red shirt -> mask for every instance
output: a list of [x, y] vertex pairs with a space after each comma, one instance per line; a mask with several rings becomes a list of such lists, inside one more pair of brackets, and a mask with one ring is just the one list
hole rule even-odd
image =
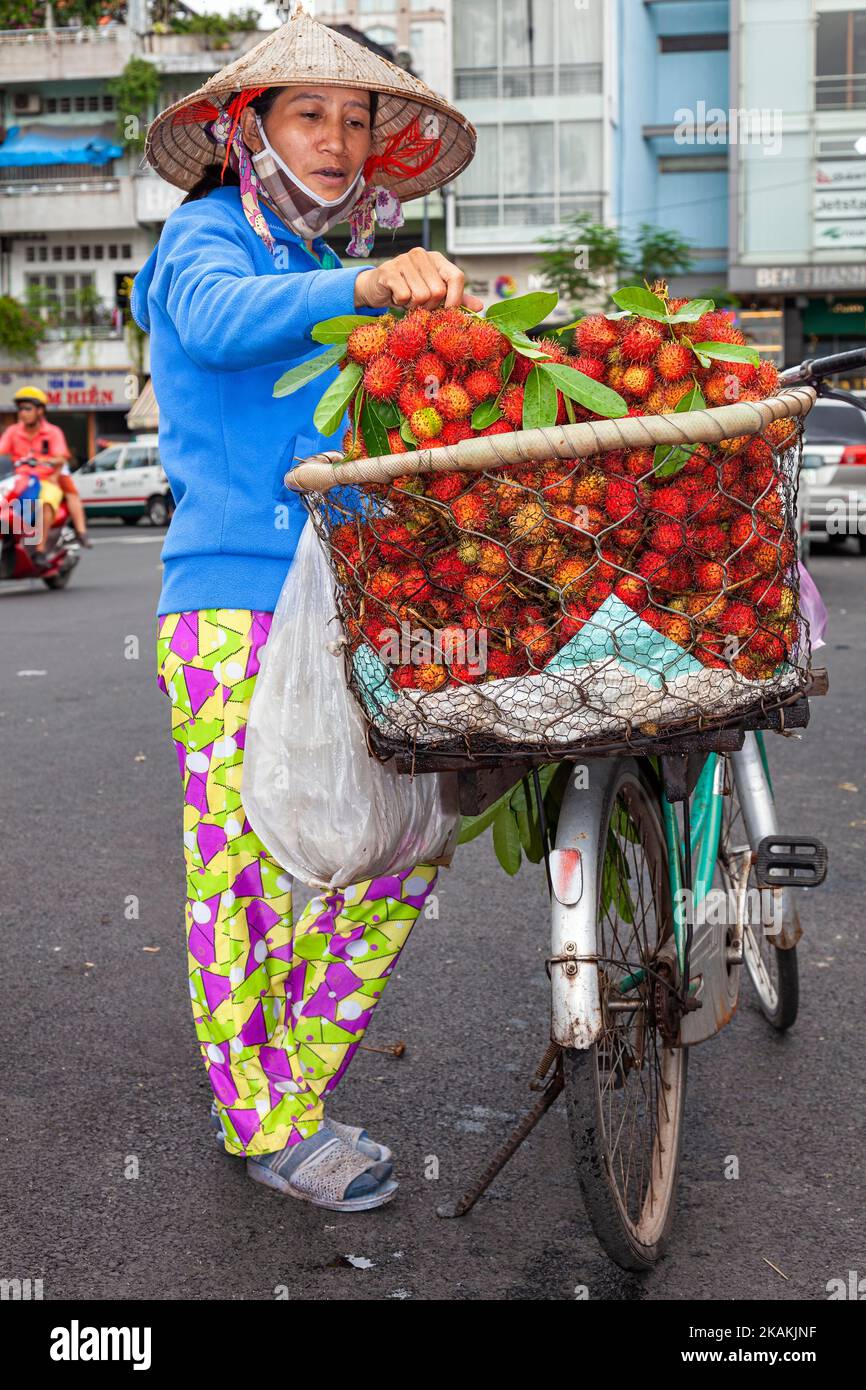
[[69, 458], [69, 450], [63, 431], [58, 427], [43, 420], [37, 430], [31, 435], [20, 422], [12, 424], [0, 435], [0, 455], [9, 455], [15, 463], [32, 454], [39, 458], [43, 456], [44, 450], [43, 441], [48, 440], [47, 456], [64, 458]]

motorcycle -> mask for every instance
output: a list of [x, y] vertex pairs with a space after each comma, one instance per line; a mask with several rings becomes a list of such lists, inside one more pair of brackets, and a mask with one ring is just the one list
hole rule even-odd
[[[7, 477], [0, 477], [0, 582], [39, 579], [51, 590], [65, 589], [80, 557], [80, 546], [72, 525], [64, 497], [53, 516], [46, 552], [48, 563], [43, 567], [33, 561], [39, 538], [40, 517], [37, 503], [41, 479], [52, 474], [53, 470], [31, 458], [18, 461]], [[0, 473], [4, 462], [10, 467], [11, 460], [0, 460]]]

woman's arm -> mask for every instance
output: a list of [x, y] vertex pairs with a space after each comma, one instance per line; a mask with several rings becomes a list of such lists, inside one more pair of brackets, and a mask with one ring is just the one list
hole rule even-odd
[[248, 249], [240, 241], [235, 227], [214, 219], [176, 217], [165, 226], [159, 266], [152, 291], [162, 298], [186, 354], [202, 368], [220, 371], [245, 370], [303, 355], [317, 348], [309, 332], [319, 320], [356, 312], [354, 285], [365, 267], [256, 276]]

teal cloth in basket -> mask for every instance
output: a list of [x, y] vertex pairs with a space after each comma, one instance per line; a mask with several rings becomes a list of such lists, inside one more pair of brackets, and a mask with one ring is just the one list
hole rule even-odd
[[[612, 595], [599, 608], [580, 630], [543, 668], [544, 673], [563, 674], [603, 662], [608, 670], [611, 657], [623, 671], [637, 677], [648, 687], [656, 689], [675, 677], [702, 674], [705, 669], [697, 659], [643, 621], [635, 612]], [[364, 644], [354, 653], [353, 666], [365, 706], [371, 716], [400, 696], [390, 683], [386, 666], [372, 648]]]

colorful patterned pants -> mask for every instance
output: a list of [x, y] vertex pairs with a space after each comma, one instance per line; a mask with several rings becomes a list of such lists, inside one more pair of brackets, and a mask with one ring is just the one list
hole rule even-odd
[[268, 637], [273, 614], [261, 611], [213, 609], [161, 616], [158, 629], [158, 684], [171, 700], [172, 731], [184, 787], [183, 836], [188, 887], [186, 914], [190, 989], [196, 1031], [231, 1153], [253, 1155], [275, 1151], [315, 1133], [321, 1123], [324, 1098], [341, 1079], [362, 1037], [410, 931], [436, 881], [436, 869], [429, 865], [329, 892], [311, 901], [293, 925], [292, 877], [273, 861], [245, 818], [240, 793], [246, 723], [261, 650]]

